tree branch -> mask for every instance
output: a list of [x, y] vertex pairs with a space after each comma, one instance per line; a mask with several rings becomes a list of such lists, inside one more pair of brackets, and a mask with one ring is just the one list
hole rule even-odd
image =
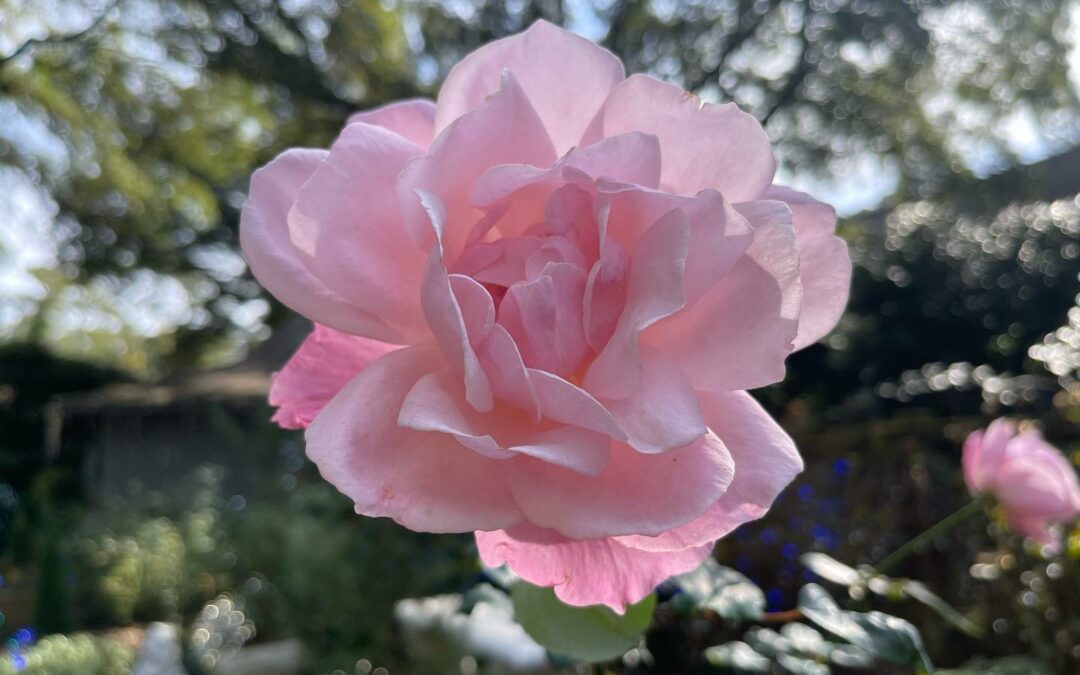
[[720, 52], [717, 63], [713, 68], [703, 72], [692, 82], [687, 83], [686, 90], [695, 91], [706, 85], [709, 81], [719, 78], [728, 57], [754, 35], [764, 20], [777, 5], [774, 0], [765, 11], [756, 14], [755, 18], [743, 25], [727, 37]]
[[32, 47], [40, 45], [57, 45], [77, 41], [94, 31], [97, 27], [101, 25], [108, 16], [119, 4], [121, 0], [111, 0], [100, 14], [85, 28], [74, 33], [43, 38], [33, 38], [23, 43], [7, 56], [0, 57], [0, 66], [15, 59]]

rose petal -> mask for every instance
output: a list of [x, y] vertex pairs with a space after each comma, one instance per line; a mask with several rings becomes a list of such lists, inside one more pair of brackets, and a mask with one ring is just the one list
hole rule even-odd
[[732, 103], [721, 105], [706, 103], [678, 87], [645, 75], [632, 75], [612, 90], [597, 123], [585, 137], [586, 144], [596, 139], [634, 131], [658, 136], [663, 157], [660, 185], [682, 194], [691, 195], [709, 187], [720, 191], [729, 202], [736, 203], [760, 198], [772, 182], [776, 167], [776, 162], [767, 136], [759, 123]]
[[852, 267], [846, 242], [835, 235], [836, 217], [835, 209], [803, 193], [784, 187], [772, 186], [766, 194], [766, 198], [784, 201], [791, 209], [800, 261], [800, 277], [803, 290], [803, 303], [795, 345], [796, 350], [812, 344], [830, 332], [841, 316], [848, 300], [851, 280]]
[[352, 378], [377, 359], [399, 346], [347, 334], [316, 324], [313, 330], [281, 370], [274, 375], [269, 395], [269, 404], [278, 408], [271, 420], [280, 426], [289, 429], [306, 428], [321, 410]]
[[619, 537], [618, 541], [624, 545], [651, 551], [677, 551], [696, 546], [709, 545], [745, 523], [763, 517], [779, 494], [803, 470], [803, 462], [791, 438], [747, 392], [716, 392], [701, 394], [701, 403], [705, 419], [711, 431], [721, 439], [731, 455], [735, 468], [735, 476], [727, 490], [702, 516], [689, 523], [654, 537], [640, 536]]
[[405, 397], [419, 379], [443, 366], [437, 351], [426, 347], [410, 347], [387, 354], [357, 376], [325, 407], [306, 432], [307, 453], [327, 481], [355, 501], [357, 513], [370, 516], [387, 516], [413, 531], [456, 532], [505, 528], [519, 522], [522, 516], [497, 468], [502, 462], [493, 462], [466, 448], [448, 435], [415, 431], [396, 424]]
[[328, 153], [324, 151], [299, 149], [284, 152], [252, 176], [250, 193], [242, 211], [240, 223], [240, 243], [251, 270], [262, 286], [284, 304], [315, 322], [347, 332], [386, 342], [401, 343], [405, 340], [399, 332], [374, 315], [350, 302], [329, 288], [308, 268], [308, 260], [296, 248], [290, 238], [288, 215], [302, 186], [311, 176]]
[[436, 128], [441, 131], [461, 116], [481, 105], [486, 98], [498, 89], [503, 71], [507, 69], [514, 73], [538, 114], [559, 154], [578, 144], [581, 137], [600, 109], [612, 88], [625, 77], [621, 61], [617, 57], [586, 39], [563, 30], [540, 19], [523, 33], [492, 42], [475, 51], [453, 68], [439, 92]]
[[637, 390], [641, 381], [641, 367], [638, 351], [638, 337], [641, 332], [658, 321], [676, 312], [685, 305], [683, 282], [689, 239], [689, 225], [684, 212], [675, 209], [659, 219], [641, 239], [631, 255], [627, 284], [627, 300], [613, 335], [589, 368], [584, 379], [584, 387], [596, 395], [606, 398], [625, 398]]
[[557, 597], [567, 604], [577, 606], [604, 604], [621, 614], [627, 605], [640, 601], [669, 576], [689, 572], [710, 556], [711, 545], [674, 552], [654, 553], [624, 547], [612, 538], [579, 540], [566, 538], [553, 531], [523, 523], [508, 530], [476, 533], [478, 549], [484, 564], [493, 567], [506, 564], [527, 582], [542, 586], [553, 586]]
[[628, 444], [640, 452], [657, 453], [687, 445], [703, 435], [707, 431], [696, 393], [677, 366], [658, 351], [646, 348], [641, 353], [642, 378], [640, 386], [631, 396], [624, 399], [601, 399], [601, 403], [611, 412], [619, 426], [628, 436]]
[[706, 433], [703, 437], [689, 445], [657, 455], [644, 454], [613, 441], [611, 458], [603, 472], [593, 478], [524, 457], [505, 464], [514, 496], [527, 520], [539, 526], [554, 529], [567, 537], [582, 539], [634, 534], [655, 536], [693, 520], [706, 511], [727, 490], [734, 473], [734, 464], [723, 443], [714, 434]]
[[722, 279], [695, 304], [648, 329], [642, 336], [642, 341], [655, 346], [677, 362], [696, 389], [708, 391], [742, 390], [765, 386], [781, 380], [784, 375], [784, 360], [791, 351], [797, 330], [802, 291], [798, 274], [798, 260], [794, 234], [786, 206], [779, 202], [755, 202], [756, 207], [767, 207], [768, 213], [752, 213], [749, 219], [755, 226], [753, 243]]
[[394, 194], [397, 177], [407, 161], [421, 152], [419, 147], [388, 130], [363, 123], [355, 123], [346, 127], [324, 160], [301, 189], [289, 216], [290, 236], [297, 249], [309, 256], [309, 266], [328, 288], [396, 328], [412, 342], [429, 341], [416, 290], [424, 270], [424, 258], [402, 226], [400, 209]]
[[519, 163], [546, 166], [555, 160], [556, 154], [539, 118], [514, 76], [507, 71], [503, 76], [501, 88], [476, 108], [458, 118], [437, 137], [428, 154], [410, 161], [399, 177], [398, 192], [406, 227], [417, 244], [426, 251], [430, 246], [431, 233], [425, 215], [415, 200], [415, 191], [419, 189], [437, 196], [446, 207], [446, 223], [442, 237], [447, 260], [452, 261], [457, 257], [472, 227], [484, 215], [470, 204], [469, 197], [478, 177], [494, 165]]
[[434, 102], [427, 99], [408, 99], [381, 106], [371, 110], [354, 114], [348, 120], [348, 125], [357, 122], [383, 127], [392, 131], [425, 150], [429, 148], [434, 138], [434, 121], [436, 108]]

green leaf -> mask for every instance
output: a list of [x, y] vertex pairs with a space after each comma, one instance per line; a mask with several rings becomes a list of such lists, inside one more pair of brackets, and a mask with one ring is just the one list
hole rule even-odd
[[657, 601], [654, 594], [627, 608], [625, 614], [620, 615], [605, 606], [574, 607], [562, 603], [550, 588], [541, 588], [519, 581], [510, 588], [516, 620], [532, 638], [551, 652], [590, 662], [603, 662], [620, 656], [638, 644], [651, 619]]
[[849, 587], [858, 584], [863, 578], [859, 571], [823, 553], [813, 552], [801, 555], [800, 560], [802, 565], [817, 575], [828, 581]]
[[769, 673], [771, 668], [771, 661], [757, 652], [745, 642], [731, 642], [705, 649], [704, 655], [708, 663], [717, 667], [730, 669], [738, 673]]
[[828, 666], [806, 658], [789, 654], [780, 654], [777, 658], [777, 662], [787, 671], [795, 675], [830, 675], [831, 672]]
[[711, 557], [695, 570], [672, 578], [696, 608], [713, 610], [718, 616], [731, 621], [751, 621], [760, 619], [763, 615], [766, 604], [764, 593], [745, 576], [734, 570], [720, 565]]
[[798, 623], [790, 623], [783, 626], [780, 630], [780, 634], [789, 641], [794, 649], [804, 655], [815, 658], [823, 659], [828, 657], [832, 649], [832, 645], [825, 640], [821, 633], [806, 624]]
[[799, 607], [805, 617], [826, 631], [866, 651], [883, 660], [915, 667], [919, 673], [933, 673], [933, 668], [917, 629], [905, 620], [878, 612], [862, 613], [842, 610], [823, 588], [814, 584], [807, 584], [799, 593]]

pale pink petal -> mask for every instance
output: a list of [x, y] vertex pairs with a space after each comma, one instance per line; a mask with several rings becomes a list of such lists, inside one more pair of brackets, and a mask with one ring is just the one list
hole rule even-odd
[[980, 441], [977, 445], [973, 442], [971, 446], [965, 445], [965, 452], [969, 450], [976, 451], [970, 460], [965, 461], [965, 475], [969, 485], [977, 491], [996, 489], [996, 477], [1006, 457], [1009, 441], [1016, 435], [1016, 426], [1005, 417], [993, 421], [979, 437]]
[[499, 88], [501, 75], [506, 68], [516, 76], [538, 113], [559, 154], [580, 143], [581, 137], [600, 109], [612, 88], [626, 76], [618, 57], [587, 40], [540, 19], [524, 32], [488, 44], [472, 53], [452, 69], [439, 93], [435, 127], [441, 131], [456, 119], [479, 106]]
[[[997, 475], [995, 492], [1005, 509], [1019, 517], [1040, 517], [1053, 521], [1060, 521], [1072, 518], [1080, 513], [1080, 490], [1075, 470], [1062, 455], [1052, 448], [1038, 449], [1005, 459]], [[1025, 435], [1036, 436], [1035, 432], [1027, 432], [1011, 441], [1016, 444]]]
[[756, 224], [753, 243], [722, 279], [694, 305], [655, 325], [642, 334], [642, 340], [660, 349], [679, 364], [696, 389], [707, 391], [732, 391], [756, 388], [780, 381], [785, 374], [784, 360], [791, 351], [797, 331], [802, 292], [798, 274], [798, 261], [794, 233], [786, 205], [779, 202], [755, 202], [755, 208], [769, 207], [770, 215], [750, 214], [749, 220]]
[[676, 551], [709, 544], [728, 534], [743, 524], [763, 516], [780, 493], [803, 470], [803, 462], [791, 438], [747, 392], [702, 393], [701, 402], [706, 422], [729, 450], [735, 466], [735, 476], [728, 489], [702, 516], [687, 524], [664, 533], [657, 537], [633, 536], [617, 538], [624, 545], [651, 551]]
[[496, 324], [479, 353], [480, 362], [488, 377], [495, 396], [527, 413], [532, 419], [539, 421], [541, 417], [540, 403], [532, 382], [514, 340], [501, 325]]
[[431, 340], [422, 315], [417, 290], [424, 269], [425, 256], [415, 245], [402, 225], [399, 205], [394, 193], [397, 177], [407, 160], [422, 153], [419, 147], [390, 131], [364, 123], [348, 125], [331, 148], [329, 153], [300, 191], [289, 215], [290, 236], [295, 247], [309, 257], [309, 266], [328, 288], [396, 328], [412, 342]]
[[472, 245], [463, 252], [454, 263], [453, 271], [467, 275], [482, 283], [488, 283], [507, 288], [526, 278], [526, 262], [544, 243], [543, 239], [536, 237], [505, 237], [492, 242]]
[[354, 304], [326, 286], [308, 266], [309, 258], [296, 249], [290, 237], [288, 215], [303, 185], [311, 176], [328, 153], [320, 150], [297, 149], [284, 152], [252, 176], [250, 193], [242, 211], [240, 223], [240, 243], [251, 270], [262, 286], [284, 304], [315, 322], [347, 332], [382, 341], [400, 343], [404, 341], [400, 333], [376, 316]]
[[831, 331], [841, 316], [848, 300], [852, 271], [852, 266], [846, 242], [835, 235], [836, 213], [833, 207], [818, 201], [806, 194], [785, 187], [773, 186], [766, 192], [766, 198], [784, 201], [791, 209], [800, 261], [800, 276], [803, 289], [803, 303], [795, 345], [796, 351], [815, 342]]
[[607, 435], [618, 440], [626, 440], [626, 435], [618, 425], [613, 416], [603, 405], [587, 392], [570, 382], [549, 372], [529, 368], [528, 372], [543, 417], [573, 426], [591, 430]]
[[647, 348], [641, 352], [642, 379], [640, 386], [632, 395], [624, 399], [601, 399], [601, 403], [611, 412], [619, 426], [627, 435], [629, 444], [640, 452], [657, 453], [689, 444], [704, 434], [706, 429], [697, 395], [677, 366], [658, 351]]
[[523, 523], [508, 530], [475, 533], [481, 560], [488, 566], [507, 565], [523, 579], [535, 585], [554, 587], [557, 598], [570, 605], [579, 606], [605, 604], [621, 614], [628, 605], [640, 601], [668, 577], [690, 571], [710, 556], [711, 546], [703, 546], [675, 552], [654, 553], [625, 547], [612, 538], [580, 540], [566, 538], [553, 531]]
[[673, 210], [659, 219], [643, 236], [632, 253], [627, 282], [627, 298], [625, 306], [611, 338], [589, 368], [584, 379], [584, 387], [593, 394], [606, 398], [625, 398], [637, 390], [641, 381], [641, 368], [638, 351], [638, 337], [641, 332], [658, 321], [676, 312], [685, 305], [683, 279], [689, 242], [689, 226], [685, 213], [680, 210]]
[[[441, 239], [445, 218], [443, 206], [435, 195], [418, 190], [416, 196], [424, 209], [427, 221], [437, 236], [432, 241], [432, 247], [426, 272], [420, 286], [421, 304], [425, 317], [436, 342], [451, 368], [464, 379], [468, 401], [478, 410], [490, 410], [494, 404], [490, 383], [480, 363], [458, 298], [455, 294], [449, 277], [443, 264]], [[474, 319], [478, 316], [476, 306], [483, 303], [473, 302], [473, 310], [469, 315]]]
[[985, 489], [984, 478], [981, 469], [981, 456], [984, 431], [980, 429], [969, 434], [965, 440], [962, 450], [962, 463], [964, 479], [969, 491], [973, 495], [977, 494]]
[[721, 105], [706, 103], [678, 87], [645, 75], [633, 75], [614, 89], [604, 106], [599, 123], [592, 128], [585, 141], [635, 131], [654, 135], [659, 138], [663, 161], [660, 186], [689, 196], [707, 188], [719, 190], [729, 202], [736, 203], [760, 198], [772, 182], [777, 165], [767, 136], [759, 123], [732, 103]]
[[457, 119], [437, 137], [428, 154], [409, 161], [399, 179], [398, 192], [406, 227], [416, 242], [425, 250], [430, 247], [431, 232], [425, 214], [414, 196], [417, 190], [427, 191], [439, 198], [446, 207], [446, 222], [442, 236], [447, 260], [452, 261], [457, 257], [473, 226], [484, 214], [471, 204], [469, 198], [474, 184], [479, 176], [494, 165], [518, 163], [546, 166], [556, 159], [555, 152], [539, 118], [517, 81], [511, 74], [505, 72], [500, 90], [470, 112]]
[[605, 229], [609, 237], [632, 250], [645, 231], [660, 217], [673, 209], [680, 209], [685, 212], [690, 226], [690, 240], [685, 268], [684, 285], [688, 304], [693, 304], [718, 282], [746, 251], [753, 239], [753, 229], [748, 221], [715, 190], [704, 190], [693, 197], [689, 197], [615, 183], [601, 182], [599, 199], [606, 207]]
[[527, 520], [539, 526], [554, 529], [566, 536], [581, 539], [633, 534], [658, 535], [695, 519], [707, 510], [729, 488], [735, 469], [731, 457], [722, 442], [714, 434], [708, 433], [692, 444], [657, 455], [645, 454], [613, 441], [610, 461], [600, 475], [591, 477], [526, 458], [520, 458], [504, 464], [516, 501]]
[[434, 138], [434, 121], [436, 108], [434, 102], [427, 99], [408, 99], [381, 106], [377, 108], [352, 115], [348, 120], [348, 124], [360, 122], [389, 129], [424, 150], [429, 148]]
[[547, 263], [542, 275], [534, 280], [515, 284], [509, 288], [500, 306], [498, 321], [514, 339], [527, 366], [562, 375], [569, 374], [578, 368], [590, 351], [584, 335], [582, 298], [585, 290], [586, 276], [580, 267], [565, 263]]
[[312, 331], [281, 370], [274, 375], [269, 394], [269, 404], [278, 408], [271, 420], [280, 426], [289, 429], [306, 428], [320, 411], [352, 378], [377, 359], [399, 347], [398, 346], [344, 333], [316, 324]]
[[498, 408], [490, 414], [480, 414], [467, 405], [460, 380], [446, 370], [421, 377], [405, 398], [398, 419], [399, 425], [411, 429], [449, 434], [464, 446], [490, 459], [499, 460], [525, 455], [587, 475], [598, 475], [607, 464], [610, 451], [610, 439], [602, 434], [584, 429], [533, 424], [519, 411]]
[[413, 531], [458, 532], [506, 528], [520, 521], [521, 515], [498, 469], [500, 465], [462, 446], [450, 435], [414, 431], [396, 424], [404, 398], [420, 378], [442, 367], [442, 360], [436, 350], [424, 347], [410, 347], [389, 353], [356, 376], [321, 412], [306, 432], [307, 452], [324, 478], [355, 502], [358, 514], [389, 517]]

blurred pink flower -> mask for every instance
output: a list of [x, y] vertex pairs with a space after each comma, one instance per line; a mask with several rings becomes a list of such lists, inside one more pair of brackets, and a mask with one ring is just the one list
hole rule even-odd
[[329, 150], [289, 150], [255, 173], [241, 222], [241, 242], [256, 278], [280, 300], [318, 325], [275, 381], [272, 398], [283, 426], [309, 426], [306, 450], [325, 478], [354, 500], [359, 514], [390, 517], [415, 531], [476, 532], [482, 558], [490, 565], [506, 563], [528, 581], [551, 586], [571, 605], [604, 603], [621, 610], [668, 576], [690, 570], [708, 556], [715, 540], [763, 513], [803, 466], [792, 441], [745, 391], [781, 380], [786, 355], [819, 339], [835, 325], [846, 302], [851, 270], [846, 245], [835, 235], [835, 211], [800, 192], [772, 185], [776, 163], [762, 127], [732, 104], [713, 105], [650, 76], [626, 76], [618, 58], [582, 38], [540, 21], [524, 33], [481, 47], [452, 69], [435, 102], [412, 99], [355, 115]]
[[1029, 430], [1017, 434], [1015, 424], [1003, 418], [992, 422], [985, 431], [979, 430], [969, 435], [964, 445], [962, 458], [965, 480], [972, 494], [988, 492], [999, 501], [1011, 526], [1020, 533], [1056, 551], [1060, 549], [1060, 542], [1051, 530], [1051, 525], [1068, 521], [1080, 514], [1080, 486], [1075, 469], [1062, 453], [1046, 442], [1037, 430]]

